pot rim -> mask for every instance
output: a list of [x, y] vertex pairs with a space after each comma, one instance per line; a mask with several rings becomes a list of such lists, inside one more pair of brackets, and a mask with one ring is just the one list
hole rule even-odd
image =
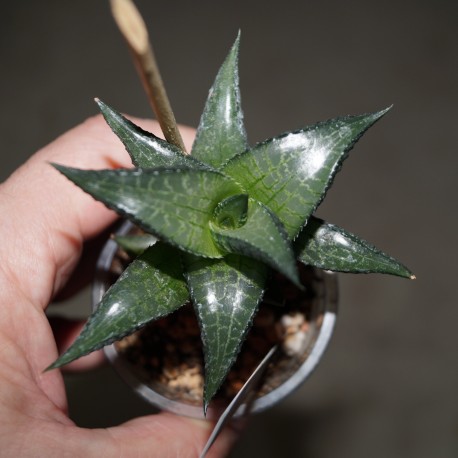
[[[268, 393], [256, 399], [250, 406], [250, 413], [261, 412], [279, 402], [298, 388], [312, 373], [321, 359], [327, 347], [334, 329], [337, 315], [338, 294], [337, 275], [333, 272], [315, 269], [323, 282], [323, 290], [320, 296], [322, 321], [310, 352], [304, 361], [293, 375], [279, 386]], [[204, 418], [210, 419], [219, 417], [221, 410], [214, 407], [209, 407], [206, 418], [204, 416], [202, 406], [193, 405], [170, 399], [162, 395], [140, 380], [131, 369], [126, 361], [118, 353], [114, 343], [104, 347], [104, 353], [120, 377], [139, 395], [147, 401], [159, 408], [184, 416], [203, 419]], [[111, 267], [112, 260], [118, 248], [117, 244], [113, 239], [109, 239], [104, 246], [97, 261], [95, 278], [92, 289], [92, 309], [96, 308], [107, 288], [108, 280], [108, 273]], [[119, 228], [115, 231], [117, 235], [126, 235], [134, 225], [129, 221], [124, 221]], [[246, 407], [242, 404], [233, 417], [242, 416]]]

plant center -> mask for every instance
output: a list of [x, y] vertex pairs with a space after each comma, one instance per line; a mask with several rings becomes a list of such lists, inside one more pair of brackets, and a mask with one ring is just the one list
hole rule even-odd
[[227, 229], [236, 229], [244, 225], [247, 219], [248, 205], [248, 196], [245, 194], [239, 194], [227, 198], [220, 202], [216, 207], [213, 214], [213, 220], [220, 228]]

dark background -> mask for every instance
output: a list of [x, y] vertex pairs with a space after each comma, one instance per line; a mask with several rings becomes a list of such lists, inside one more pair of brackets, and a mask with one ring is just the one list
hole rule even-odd
[[[254, 143], [281, 132], [335, 116], [373, 111], [394, 104], [394, 109], [361, 140], [337, 178], [319, 215], [364, 237], [406, 263], [418, 277], [415, 282], [382, 276], [340, 276], [340, 308], [335, 336], [317, 372], [296, 394], [270, 411], [256, 416], [231, 456], [342, 458], [377, 457], [458, 457], [458, 388], [455, 281], [456, 235], [458, 35], [458, 3], [454, 1], [271, 1], [181, 1], [157, 2], [137, 0], [150, 31], [178, 122], [196, 126], [210, 85], [240, 27], [242, 34], [240, 73], [244, 111], [250, 142]], [[1, 143], [0, 172], [2, 181], [31, 154], [69, 128], [97, 112], [93, 99], [95, 95], [121, 111], [142, 117], [151, 115], [125, 45], [110, 16], [108, 1], [25, 0], [3, 3], [0, 18], [0, 123]], [[82, 426], [107, 426], [150, 410], [106, 368], [95, 373], [67, 378], [72, 416]], [[71, 306], [80, 313], [88, 311], [88, 295], [82, 295]]]

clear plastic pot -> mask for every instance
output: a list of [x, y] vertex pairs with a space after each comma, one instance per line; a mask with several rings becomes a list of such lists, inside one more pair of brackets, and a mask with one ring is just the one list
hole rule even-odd
[[[336, 319], [338, 292], [336, 274], [318, 269], [313, 269], [313, 283], [314, 295], [311, 306], [311, 310], [307, 335], [299, 355], [291, 357], [289, 366], [294, 370], [281, 384], [270, 391], [256, 398], [250, 406], [250, 412], [255, 413], [266, 409], [279, 402], [301, 385], [311, 374], [321, 359], [332, 335]], [[164, 390], [156, 385], [153, 389], [118, 350], [115, 343], [104, 348], [106, 356], [120, 376], [139, 395], [154, 406], [177, 414], [197, 418], [203, 418], [203, 406], [172, 399], [166, 395]], [[118, 250], [117, 244], [111, 238], [103, 248], [97, 263], [97, 270], [92, 292], [93, 308], [96, 308], [103, 295], [110, 285], [112, 264]], [[123, 235], [127, 234], [132, 230], [133, 226], [130, 222], [124, 222], [116, 233]], [[220, 409], [210, 407], [206, 417], [218, 416]], [[235, 416], [240, 415], [243, 411], [244, 405], [238, 411]]]

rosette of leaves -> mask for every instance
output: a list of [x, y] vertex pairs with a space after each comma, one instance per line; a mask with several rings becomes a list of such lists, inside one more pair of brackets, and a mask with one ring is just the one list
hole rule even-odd
[[54, 164], [59, 171], [89, 194], [157, 238], [157, 243], [149, 236], [124, 240], [128, 244], [140, 245], [142, 251], [107, 292], [76, 341], [50, 368], [57, 368], [132, 333], [149, 322], [172, 312], [191, 300], [200, 324], [205, 360], [204, 411], [221, 385], [234, 362], [262, 298], [271, 269], [277, 270], [301, 288], [296, 262], [329, 270], [348, 272], [375, 272], [411, 277], [410, 271], [394, 259], [347, 231], [314, 217], [313, 213], [322, 200], [351, 148], [367, 129], [388, 111], [338, 118], [279, 135], [250, 148], [243, 123], [238, 78], [238, 58], [239, 42], [237, 38], [210, 91], [190, 155], [138, 127], [101, 101], [97, 102], [109, 126], [124, 144], [133, 161], [134, 169], [100, 170], [80, 170]]

